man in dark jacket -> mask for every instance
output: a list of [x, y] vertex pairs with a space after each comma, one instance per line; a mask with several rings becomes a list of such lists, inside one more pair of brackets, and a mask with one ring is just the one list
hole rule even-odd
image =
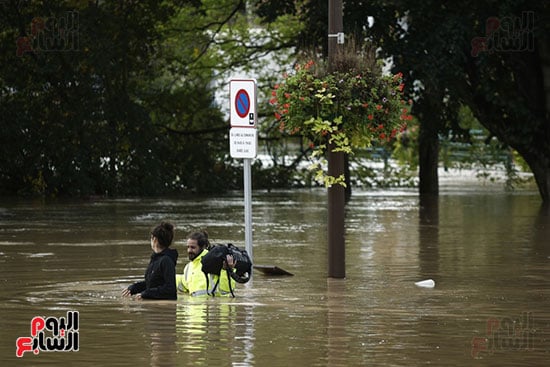
[[177, 299], [177, 292], [175, 280], [176, 265], [178, 256], [177, 250], [169, 248], [172, 242], [174, 235], [174, 228], [172, 224], [163, 222], [154, 229], [151, 233], [151, 247], [153, 251], [150, 262], [145, 273], [145, 280], [135, 283], [122, 291], [122, 295], [127, 296], [136, 295], [136, 299]]

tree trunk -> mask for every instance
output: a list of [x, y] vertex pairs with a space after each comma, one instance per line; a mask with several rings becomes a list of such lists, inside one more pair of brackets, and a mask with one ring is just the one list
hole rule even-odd
[[[536, 156], [529, 154], [522, 154], [524, 158], [529, 166], [534, 176], [541, 198], [544, 204], [550, 204], [550, 159], [542, 154], [540, 156]], [[521, 150], [517, 150], [521, 154]]]
[[547, 167], [542, 169], [535, 168], [533, 171], [542, 200], [545, 204], [550, 202], [550, 168]]
[[431, 124], [421, 123], [420, 125], [419, 142], [419, 194], [438, 194], [439, 190], [438, 173], [439, 141], [437, 131], [431, 127]]
[[432, 278], [438, 275], [440, 270], [439, 265], [440, 261], [439, 246], [439, 196], [430, 194], [421, 194], [419, 197], [419, 223], [418, 227], [419, 239], [419, 251], [418, 255], [419, 263], [419, 273], [422, 279]]
[[[488, 65], [481, 70], [479, 60], [472, 58], [468, 63], [468, 78], [471, 88], [468, 94], [473, 97], [469, 104], [479, 121], [483, 125], [501, 141], [515, 149], [525, 160], [533, 173], [543, 203], [547, 206], [550, 201], [550, 124], [548, 118], [550, 110], [550, 49], [542, 39], [537, 41], [535, 49], [529, 52], [519, 52], [494, 55], [501, 60], [493, 60], [493, 74], [487, 71], [492, 65]], [[513, 78], [507, 81], [510, 90], [505, 98], [499, 98], [498, 104], [491, 98], [490, 91], [499, 92], [500, 84], [494, 85], [488, 75], [504, 75], [499, 83], [507, 82], [505, 76]]]

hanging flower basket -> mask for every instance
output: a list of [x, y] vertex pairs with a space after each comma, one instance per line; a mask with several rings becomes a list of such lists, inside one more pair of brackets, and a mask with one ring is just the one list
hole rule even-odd
[[368, 147], [375, 141], [388, 142], [405, 129], [406, 122], [413, 118], [409, 113], [409, 107], [401, 97], [404, 86], [401, 73], [386, 76], [370, 71], [359, 71], [353, 70], [321, 74], [312, 60], [304, 64], [296, 65], [294, 74], [284, 75], [284, 80], [274, 88], [270, 102], [275, 106], [275, 117], [279, 122], [279, 127], [282, 132], [292, 135], [300, 134], [308, 139], [313, 150], [312, 157], [317, 158], [317, 162], [311, 168], [317, 171], [315, 177], [328, 187], [335, 183], [345, 185], [343, 175], [339, 177], [330, 177], [321, 164], [329, 145], [333, 152], [352, 154], [354, 149]]

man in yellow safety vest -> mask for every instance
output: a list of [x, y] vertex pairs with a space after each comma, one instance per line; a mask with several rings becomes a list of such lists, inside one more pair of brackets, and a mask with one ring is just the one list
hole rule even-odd
[[[199, 231], [190, 233], [187, 239], [187, 251], [190, 262], [185, 266], [183, 274], [176, 274], [176, 284], [178, 291], [190, 294], [192, 296], [202, 296], [212, 294], [212, 290], [215, 286], [214, 296], [231, 296], [231, 289], [234, 289], [235, 280], [228, 278], [226, 271], [222, 271], [220, 276], [211, 274], [206, 275], [202, 270], [201, 258], [208, 253], [209, 244], [208, 235], [205, 231]], [[229, 254], [224, 264], [224, 267], [234, 268], [234, 260]], [[207, 289], [207, 282], [210, 288], [211, 289]], [[207, 281], [207, 276], [211, 278]]]

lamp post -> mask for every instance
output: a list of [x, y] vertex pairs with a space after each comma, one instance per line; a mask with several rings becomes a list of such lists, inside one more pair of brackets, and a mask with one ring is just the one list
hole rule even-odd
[[[340, 184], [334, 184], [328, 188], [328, 276], [332, 278], [345, 278], [345, 217], [345, 188]], [[334, 71], [335, 63], [335, 56], [341, 51], [343, 43], [343, 23], [342, 0], [329, 0], [328, 55], [328, 62], [329, 72]], [[344, 173], [344, 152], [331, 152], [334, 148], [333, 144], [329, 144], [328, 151], [328, 175], [334, 177], [338, 177]]]

